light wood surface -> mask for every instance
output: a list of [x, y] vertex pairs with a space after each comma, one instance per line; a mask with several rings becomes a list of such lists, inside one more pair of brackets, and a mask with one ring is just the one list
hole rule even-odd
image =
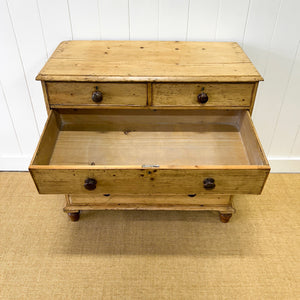
[[48, 116], [50, 113], [50, 107], [47, 88], [45, 81], [41, 81], [42, 88], [43, 92], [44, 100]]
[[60, 121], [63, 125], [64, 130], [75, 130], [120, 131], [130, 132], [139, 131], [197, 131], [198, 126], [202, 126], [205, 124], [220, 124], [238, 126], [240, 118], [241, 111], [237, 110], [211, 110], [207, 111], [201, 110], [190, 110], [172, 109], [168, 110], [154, 109], [131, 109], [92, 109], [86, 110], [82, 109], [74, 111], [73, 109], [58, 109]]
[[[195, 128], [191, 127], [189, 131], [142, 131], [136, 132], [134, 128], [132, 132], [116, 131], [60, 131], [52, 156], [50, 164], [55, 165], [88, 165], [93, 162], [97, 165], [172, 165], [247, 165], [249, 162], [239, 131], [232, 125], [214, 124], [206, 124]], [[257, 158], [258, 164], [260, 164], [259, 158]]]
[[167, 42], [145, 41], [67, 41], [61, 43], [37, 77], [38, 80], [55, 81], [157, 81], [214, 82], [233, 82], [238, 81], [255, 82], [263, 79], [237, 43], [227, 42]]
[[[92, 194], [107, 193], [114, 193], [159, 194], [168, 194], [171, 188], [173, 194], [187, 194], [191, 193], [210, 194], [221, 194], [260, 193], [269, 171], [269, 167], [256, 137], [249, 114], [243, 111], [185, 111], [181, 113], [177, 111], [152, 111], [100, 110], [91, 114], [51, 113], [36, 156], [30, 168], [40, 193]], [[95, 191], [87, 191], [84, 187], [84, 180], [89, 177], [96, 179], [99, 183]], [[203, 185], [203, 180], [209, 177], [216, 179], [216, 187], [212, 190], [204, 190]], [[52, 142], [46, 148], [44, 140]], [[57, 136], [57, 125], [60, 130]]]
[[249, 163], [237, 126], [240, 112], [236, 111], [231, 112], [213, 111], [209, 113], [193, 111], [183, 112], [176, 110], [170, 112], [141, 110], [140, 111], [123, 110], [119, 111], [101, 111], [97, 114], [84, 114], [80, 113], [74, 114], [59, 114], [64, 128], [60, 133], [52, 155], [51, 165], [89, 165], [92, 161], [97, 165], [166, 165], [173, 166], [214, 165], [245, 165]]
[[152, 105], [152, 92], [153, 94], [152, 87], [153, 87], [152, 83], [148, 82], [147, 85], [147, 105], [148, 107]]
[[250, 110], [250, 115], [252, 115], [253, 110], [255, 102], [256, 97], [259, 84], [259, 82], [256, 82], [254, 85], [254, 86], [251, 98], [251, 102], [249, 112]]
[[[145, 106], [147, 103], [147, 83], [85, 83], [67, 82], [47, 82], [47, 89], [49, 97], [49, 105], [76, 105], [80, 106], [82, 105], [95, 107], [99, 106], [114, 105], [122, 105], [131, 106], [135, 105], [140, 106]], [[103, 100], [99, 103], [95, 103], [92, 99], [92, 94], [97, 90], [103, 94]]]
[[160, 204], [152, 205], [149, 203], [144, 203], [130, 204], [128, 203], [116, 204], [105, 204], [93, 205], [89, 204], [85, 205], [73, 205], [69, 207], [64, 207], [64, 212], [68, 213], [76, 212], [84, 210], [84, 211], [105, 210], [141, 210], [146, 211], [144, 210], [155, 211], [215, 211], [226, 214], [231, 214], [236, 211], [231, 207], [226, 205], [205, 205], [183, 204]]
[[[94, 195], [108, 193], [113, 194], [170, 194], [170, 191], [175, 194], [260, 194], [269, 170], [261, 168], [256, 169], [243, 167], [242, 166], [238, 169], [220, 167], [218, 168], [203, 167], [202, 169], [175, 169], [167, 168], [155, 170], [146, 168], [134, 169], [126, 168], [122, 169], [118, 167], [114, 169], [88, 168], [80, 168], [64, 166], [44, 169], [31, 166], [30, 171], [41, 194], [85, 194]], [[97, 180], [97, 186], [95, 190], [89, 191], [85, 189], [84, 185], [86, 178], [93, 178]], [[203, 186], [203, 180], [209, 177], [214, 178], [216, 186], [213, 190], [206, 190]]]
[[33, 158], [31, 162], [31, 164], [38, 165], [46, 165], [50, 163], [50, 160], [53, 154], [53, 151], [58, 137], [59, 131], [60, 123], [57, 119], [57, 113], [50, 109], [50, 113], [46, 123], [35, 152]]
[[238, 106], [205, 106], [201, 105], [195, 106], [190, 105], [190, 106], [139, 106], [131, 105], [132, 106], [117, 105], [119, 104], [111, 105], [112, 104], [94, 106], [92, 105], [71, 105], [52, 104], [51, 109], [59, 110], [62, 109], [75, 109], [73, 110], [81, 109], [87, 110], [102, 109], [125, 109], [125, 110], [129, 108], [132, 110], [138, 110], [142, 108], [147, 108], [145, 109], [156, 111], [157, 109], [162, 110], [170, 110], [179, 109], [183, 111], [186, 110], [193, 110], [197, 109], [206, 110], [213, 110], [217, 109], [228, 110], [235, 110], [248, 109], [248, 107]]
[[175, 210], [202, 211], [209, 210], [218, 211], [222, 213], [234, 213], [235, 211], [233, 207], [232, 208], [231, 196], [225, 195], [192, 195], [192, 197], [185, 195], [133, 195], [99, 195], [98, 197], [94, 197], [83, 195], [78, 196], [74, 195], [67, 195], [66, 205], [63, 210], [66, 212], [70, 212], [84, 210]]
[[186, 204], [195, 205], [230, 205], [230, 195], [195, 195], [197, 194], [183, 195], [170, 194], [162, 195], [138, 195], [134, 194], [120, 195], [109, 195], [111, 194], [102, 195], [100, 194], [95, 197], [87, 195], [66, 195], [66, 202], [67, 206], [76, 205], [99, 205], [101, 204], [105, 205], [110, 204], [145, 204], [149, 203], [154, 204], [165, 204], [182, 205]]
[[[248, 114], [241, 111], [211, 111], [207, 112], [199, 111], [190, 111], [182, 113], [178, 111], [127, 111], [123, 110], [115, 111], [99, 111], [92, 114], [72, 113], [65, 113], [57, 114], [57, 119], [61, 128], [54, 147], [40, 147], [39, 153], [45, 151], [44, 157], [51, 157], [51, 161], [46, 160], [48, 164], [57, 165], [88, 165], [93, 162], [97, 165], [168, 165], [172, 166], [217, 165], [267, 165], [267, 161], [264, 155], [253, 128], [252, 122]], [[45, 134], [50, 136], [57, 126], [55, 122], [50, 122]], [[37, 159], [35, 164], [41, 165]], [[54, 112], [50, 119], [54, 119]]]
[[[243, 141], [247, 154], [249, 160], [251, 164], [263, 164], [268, 165], [268, 161], [266, 157], [263, 149], [261, 145], [257, 134], [249, 113], [250, 112], [246, 111], [241, 114], [241, 117], [239, 127], [242, 141]], [[257, 154], [260, 153], [260, 155]]]
[[[203, 107], [216, 106], [220, 107], [224, 106], [229, 107], [249, 107], [251, 102], [252, 93], [255, 85], [251, 83], [225, 83], [227, 84], [219, 83], [153, 83], [153, 98], [152, 102], [154, 106], [190, 106]], [[204, 104], [199, 103], [197, 97], [201, 92], [205, 92], [208, 96], [208, 101]]]

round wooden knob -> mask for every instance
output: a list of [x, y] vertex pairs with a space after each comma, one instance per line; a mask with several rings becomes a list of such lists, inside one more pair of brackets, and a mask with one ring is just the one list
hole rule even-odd
[[215, 182], [214, 184], [215, 180], [212, 178], [207, 178], [203, 180], [203, 184], [204, 188], [208, 190], [216, 188], [215, 187]]
[[203, 93], [200, 93], [197, 97], [199, 103], [203, 104], [207, 102], [208, 100], [208, 96], [205, 92], [201, 92]]
[[96, 103], [98, 103], [102, 101], [103, 100], [103, 96], [102, 92], [98, 91], [94, 91], [92, 95], [92, 100]]
[[85, 180], [84, 187], [88, 190], [92, 190], [96, 189], [97, 180], [92, 178], [88, 178]]

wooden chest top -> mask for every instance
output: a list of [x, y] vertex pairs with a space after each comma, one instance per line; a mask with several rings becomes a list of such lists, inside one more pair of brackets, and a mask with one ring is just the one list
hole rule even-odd
[[61, 43], [38, 75], [36, 80], [49, 81], [86, 81], [90, 82], [99, 81], [119, 82], [123, 81], [162, 82], [256, 82], [263, 79], [239, 45], [233, 42], [174, 42], [140, 41], [66, 41]]

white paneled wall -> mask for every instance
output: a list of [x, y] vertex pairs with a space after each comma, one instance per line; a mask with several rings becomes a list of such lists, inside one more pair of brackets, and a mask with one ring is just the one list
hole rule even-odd
[[26, 170], [36, 145], [46, 119], [46, 112], [40, 83], [35, 81], [35, 76], [61, 40], [82, 39], [162, 40], [225, 41], [238, 41], [265, 79], [259, 88], [253, 118], [260, 137], [274, 171], [300, 171], [300, 0], [294, 0], [84, 0], [0, 0], [0, 170]]

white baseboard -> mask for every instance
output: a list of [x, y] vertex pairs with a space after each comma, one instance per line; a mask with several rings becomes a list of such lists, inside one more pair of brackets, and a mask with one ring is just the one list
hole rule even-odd
[[[271, 167], [271, 173], [300, 173], [300, 157], [289, 158], [279, 157], [280, 158], [272, 157], [268, 157], [269, 162]], [[0, 171], [28, 171], [28, 167], [31, 160], [31, 156], [9, 156], [5, 157], [5, 156], [0, 157]]]
[[0, 156], [0, 171], [28, 171], [28, 167], [30, 163], [32, 157], [30, 156]]
[[271, 172], [274, 173], [300, 173], [300, 157], [285, 158], [283, 157], [268, 157], [269, 162], [271, 167]]

